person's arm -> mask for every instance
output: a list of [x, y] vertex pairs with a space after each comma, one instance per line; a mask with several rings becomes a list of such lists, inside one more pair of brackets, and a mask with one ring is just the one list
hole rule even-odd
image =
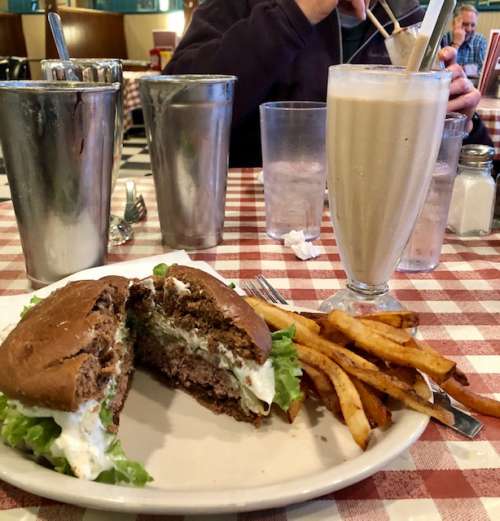
[[279, 79], [281, 71], [293, 61], [296, 55], [305, 45], [312, 31], [312, 25], [294, 0], [272, 0], [259, 3], [250, 11], [245, 0], [212, 0], [204, 3], [195, 12], [190, 27], [176, 50], [172, 59], [165, 69], [165, 74], [224, 74], [237, 76], [238, 80], [235, 91], [235, 99], [232, 124], [236, 124], [264, 100], [272, 85]]

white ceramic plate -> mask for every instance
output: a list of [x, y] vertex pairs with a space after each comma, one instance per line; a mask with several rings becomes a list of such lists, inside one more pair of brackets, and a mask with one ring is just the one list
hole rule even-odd
[[[155, 481], [142, 489], [108, 485], [78, 480], [41, 467], [19, 452], [0, 444], [0, 478], [27, 491], [53, 499], [86, 507], [127, 512], [180, 514], [233, 512], [282, 506], [301, 501], [343, 488], [375, 473], [417, 440], [429, 422], [427, 416], [405, 409], [394, 412], [394, 425], [385, 432], [375, 431], [368, 448], [363, 454], [353, 441], [346, 427], [322, 408], [307, 407], [292, 426], [277, 416], [259, 429], [224, 416], [214, 415], [185, 393], [168, 389], [140, 369], [135, 376], [131, 390], [121, 417], [120, 438], [129, 457], [143, 462]], [[112, 273], [129, 276], [147, 276], [158, 261], [173, 262], [172, 257], [167, 255], [89, 270], [71, 278], [95, 278]], [[30, 296], [0, 298], [0, 330], [17, 321], [20, 309]], [[191, 263], [184, 253], [179, 253], [174, 260], [212, 271], [205, 263]], [[52, 287], [35, 293], [42, 296], [50, 292]]]

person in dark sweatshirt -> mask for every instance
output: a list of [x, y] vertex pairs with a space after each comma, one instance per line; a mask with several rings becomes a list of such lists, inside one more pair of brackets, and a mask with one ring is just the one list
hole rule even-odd
[[[237, 76], [230, 145], [230, 167], [260, 166], [262, 162], [259, 119], [259, 104], [269, 101], [326, 101], [328, 66], [343, 63], [368, 64], [390, 64], [382, 36], [366, 18], [365, 0], [230, 0], [207, 0], [195, 10], [190, 26], [164, 71], [165, 74], [224, 74]], [[448, 111], [462, 111], [470, 116], [469, 129], [469, 141], [477, 143], [491, 143], [484, 126], [474, 112], [481, 96], [455, 62], [457, 50], [448, 47], [441, 50], [441, 57], [453, 75]], [[425, 13], [417, 0], [388, 0], [401, 25], [407, 26], [421, 21]], [[392, 25], [383, 7], [372, 0], [372, 10], [388, 31], [392, 32]]]

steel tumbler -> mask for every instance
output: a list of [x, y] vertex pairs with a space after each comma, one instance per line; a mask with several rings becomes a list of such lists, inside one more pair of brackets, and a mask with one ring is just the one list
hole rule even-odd
[[229, 140], [235, 76], [216, 76], [190, 75], [186, 76], [157, 76], [141, 78], [140, 89], [157, 198], [163, 244], [171, 248], [196, 249], [213, 247], [222, 241], [228, 158]]
[[37, 81], [29, 82], [0, 82], [0, 140], [3, 150], [6, 170], [26, 263], [28, 277], [35, 288], [51, 283], [79, 270], [104, 264], [107, 252], [116, 99], [120, 85]]
[[123, 144], [123, 130], [124, 126], [123, 103], [123, 68], [121, 60], [117, 59], [97, 59], [72, 59], [68, 61], [62, 60], [41, 60], [41, 66], [43, 79], [50, 81], [66, 81], [77, 78], [81, 81], [89, 83], [93, 82], [106, 83], [120, 83], [120, 89], [117, 97], [114, 142], [114, 146], [112, 187], [114, 187], [118, 178], [121, 160]]

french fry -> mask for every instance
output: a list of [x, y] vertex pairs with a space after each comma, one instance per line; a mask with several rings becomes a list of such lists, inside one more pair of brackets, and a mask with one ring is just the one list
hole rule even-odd
[[392, 416], [390, 411], [385, 406], [375, 392], [373, 392], [371, 388], [356, 378], [351, 376], [351, 379], [359, 394], [366, 414], [372, 426], [377, 426], [383, 429], [389, 427], [392, 423]]
[[451, 378], [440, 384], [440, 385], [449, 395], [469, 409], [478, 413], [499, 418], [500, 418], [500, 402], [495, 400], [478, 394], [466, 388], [453, 378]]
[[411, 386], [395, 378], [382, 372], [363, 368], [356, 365], [342, 354], [336, 354], [336, 362], [349, 374], [396, 399], [401, 401], [411, 408], [435, 418], [446, 425], [452, 425], [454, 420], [452, 414], [445, 410], [435, 405], [428, 402], [420, 397]]
[[375, 321], [384, 323], [400, 329], [412, 328], [419, 325], [418, 315], [414, 312], [406, 310], [400, 310], [402, 311], [386, 312], [379, 312], [363, 315], [357, 318], [373, 320]]
[[[408, 347], [413, 347], [428, 352], [439, 355], [438, 351], [428, 344], [422, 341], [418, 340], [412, 337], [408, 343]], [[467, 377], [458, 367], [455, 367], [455, 372], [454, 370], [453, 376], [458, 382], [467, 387], [469, 384]]]
[[335, 310], [328, 315], [328, 319], [347, 336], [355, 341], [356, 345], [370, 353], [374, 354], [386, 360], [400, 365], [414, 367], [432, 376], [436, 381], [441, 382], [448, 378], [452, 373], [456, 367], [456, 363], [437, 354], [422, 350], [409, 347], [404, 347], [376, 333], [366, 326], [359, 320], [340, 310]]
[[292, 320], [301, 323], [305, 327], [316, 334], [320, 334], [321, 326], [315, 321], [308, 318], [297, 313], [292, 312], [288, 310], [282, 310], [291, 316]]
[[382, 369], [382, 371], [389, 375], [398, 379], [410, 386], [414, 386], [417, 380], [417, 376], [418, 372], [415, 368], [396, 365], [392, 364]]
[[332, 383], [325, 373], [302, 361], [301, 363], [303, 371], [305, 372], [310, 379], [319, 397], [327, 409], [334, 414], [337, 415], [341, 413], [339, 398]]
[[422, 398], [426, 400], [430, 399], [432, 395], [432, 392], [424, 377], [417, 370], [416, 375], [416, 379], [413, 385], [415, 392]]
[[395, 328], [395, 327], [385, 323], [369, 319], [360, 319], [363, 324], [382, 336], [399, 344], [404, 345], [408, 343], [412, 338], [410, 334], [407, 330]]
[[349, 342], [349, 339], [332, 324], [326, 316], [318, 319], [317, 323], [320, 327], [320, 335], [330, 341], [342, 346], [346, 346]]
[[287, 312], [264, 301], [253, 297], [247, 297], [246, 300], [252, 307], [256, 313], [264, 319], [268, 324], [277, 329], [285, 329], [294, 324], [296, 329], [294, 340], [305, 345], [313, 346], [327, 357], [333, 358], [333, 353], [339, 352], [345, 355], [355, 363], [366, 368], [376, 369], [375, 365], [349, 350], [325, 339], [311, 331], [294, 318], [294, 314]]
[[296, 343], [296, 346], [300, 361], [313, 366], [325, 372], [334, 386], [340, 401], [340, 405], [344, 418], [354, 440], [364, 451], [367, 446], [370, 433], [370, 426], [362, 405], [358, 391], [344, 370], [326, 356], [308, 347]]

